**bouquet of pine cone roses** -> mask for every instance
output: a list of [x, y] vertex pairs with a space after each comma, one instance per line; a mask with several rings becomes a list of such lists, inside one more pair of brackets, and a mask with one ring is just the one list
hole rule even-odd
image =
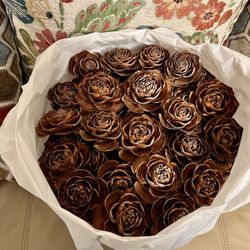
[[183, 50], [172, 54], [167, 49], [155, 44], [140, 47], [139, 51], [133, 51], [126, 48], [114, 48], [102, 54], [85, 50], [73, 56], [69, 62], [68, 69], [76, 77], [71, 81], [58, 83], [48, 91], [47, 97], [51, 104], [52, 109], [41, 118], [36, 128], [37, 135], [41, 137], [49, 136], [39, 162], [40, 166], [61, 206], [97, 228], [125, 236], [155, 235], [169, 225], [202, 206], [210, 205], [230, 173], [234, 161], [238, 151], [243, 128], [232, 118], [239, 105], [232, 88], [218, 80], [203, 67], [198, 56]]

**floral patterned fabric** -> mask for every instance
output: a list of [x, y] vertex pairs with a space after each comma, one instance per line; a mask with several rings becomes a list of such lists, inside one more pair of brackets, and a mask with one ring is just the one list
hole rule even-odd
[[65, 38], [97, 31], [102, 32], [125, 28], [158, 27], [167, 27], [172, 29], [189, 42], [194, 43], [210, 42], [215, 43], [222, 43], [228, 36], [237, 18], [246, 4], [247, 0], [147, 0], [89, 0], [89, 1], [77, 0], [4, 0], [9, 15], [17, 37], [16, 41], [22, 57], [22, 61], [26, 74], [29, 75], [35, 62], [36, 57], [54, 42], [61, 39]]

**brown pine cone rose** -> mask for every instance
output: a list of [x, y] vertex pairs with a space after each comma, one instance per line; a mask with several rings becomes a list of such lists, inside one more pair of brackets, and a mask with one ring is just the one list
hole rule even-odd
[[210, 205], [218, 193], [224, 183], [222, 171], [218, 168], [214, 161], [209, 159], [202, 163], [190, 163], [182, 170], [181, 175], [182, 182], [184, 183], [184, 191], [193, 201], [197, 202], [200, 206], [206, 205]]
[[99, 53], [95, 52], [92, 53], [88, 51], [85, 50], [75, 55], [70, 59], [69, 64], [69, 70], [73, 75], [78, 76], [83, 76], [86, 74], [95, 72], [103, 70], [102, 69], [100, 63], [101, 56]]
[[105, 52], [101, 60], [101, 64], [105, 71], [109, 72], [114, 73], [120, 76], [127, 76], [138, 69], [139, 69], [140, 66], [138, 62], [138, 55], [134, 53], [130, 50], [125, 48], [115, 48], [110, 51]]
[[142, 68], [147, 69], [161, 69], [166, 60], [170, 57], [169, 51], [160, 46], [155, 44], [151, 44], [153, 45], [147, 45], [141, 49], [140, 53], [139, 54], [139, 62]]
[[172, 196], [177, 190], [180, 184], [179, 179], [178, 170], [176, 164], [172, 162], [166, 157], [158, 154], [148, 155], [145, 154], [139, 157], [132, 165], [132, 169], [136, 176], [137, 180], [134, 185], [135, 190], [138, 194], [145, 202], [152, 203], [160, 198]]
[[108, 194], [108, 188], [104, 181], [99, 178], [95, 178], [89, 171], [85, 170], [74, 170], [74, 171], [63, 177], [59, 180], [60, 184], [59, 185], [57, 197], [59, 202], [63, 208], [82, 218], [85, 218], [86, 214], [91, 211], [99, 204], [104, 201], [104, 200]]
[[143, 203], [132, 191], [128, 191], [125, 193], [121, 191], [115, 191], [110, 193], [105, 200], [104, 205], [95, 210], [93, 218], [94, 220], [94, 226], [99, 229], [109, 231], [118, 234], [122, 236], [142, 236], [149, 226], [151, 221], [150, 212], [149, 206]]
[[77, 92], [77, 90], [75, 87], [74, 83], [70, 82], [66, 82], [62, 83], [58, 83], [53, 87], [49, 89], [47, 97], [50, 102], [52, 103], [52, 107], [54, 108], [65, 107], [65, 108], [70, 107], [74, 107], [78, 106], [78, 104], [75, 99], [75, 96]]
[[205, 139], [212, 149], [212, 156], [217, 160], [221, 162], [234, 162], [238, 151], [242, 134], [243, 129], [233, 118], [219, 117], [215, 117], [209, 121], [206, 125], [204, 131], [205, 129]]
[[97, 111], [99, 112], [90, 113], [82, 118], [81, 124], [83, 129], [79, 131], [79, 133], [84, 141], [94, 142], [94, 147], [98, 150], [105, 152], [111, 151], [115, 149], [120, 145], [118, 139], [121, 135], [121, 131], [120, 118], [113, 112]]
[[121, 164], [118, 162], [114, 160], [109, 160], [102, 164], [98, 170], [98, 177], [103, 179], [107, 184], [111, 192], [119, 190], [120, 191], [125, 191], [130, 188], [132, 188], [135, 180], [135, 177], [131, 170], [131, 166], [128, 164]]
[[134, 162], [140, 155], [144, 154], [148, 154], [160, 152], [165, 146], [166, 141], [166, 137], [164, 132], [162, 131], [162, 127], [157, 120], [148, 116], [144, 114], [139, 116], [129, 116], [123, 120], [121, 127], [122, 127], [121, 146], [119, 152], [120, 158], [126, 162]]
[[200, 79], [200, 77], [202, 70], [202, 66], [199, 59], [199, 56], [196, 55], [188, 52], [177, 52], [165, 62], [165, 73], [170, 79], [170, 83], [175, 86], [178, 87], [185, 87], [190, 83], [194, 82]]
[[86, 113], [92, 112], [98, 110], [117, 112], [121, 111], [124, 105], [121, 99], [123, 94], [123, 90], [120, 84], [118, 79], [114, 78], [113, 77], [102, 72], [98, 72], [93, 75], [89, 75], [83, 78], [81, 82], [77, 86], [78, 92], [75, 98], [77, 102], [80, 106], [82, 111]]
[[107, 158], [105, 153], [94, 148], [89, 147], [89, 156], [88, 160], [83, 168], [88, 170], [92, 173], [96, 173], [96, 172], [101, 165], [105, 162], [106, 162]]
[[172, 130], [177, 130], [185, 132], [196, 132], [200, 130], [200, 123], [202, 118], [199, 113], [198, 113], [194, 104], [189, 103], [184, 100], [180, 98], [177, 98], [173, 97], [163, 101], [161, 107], [161, 113], [159, 113], [159, 118], [162, 125], [166, 128]]
[[167, 83], [165, 78], [159, 70], [148, 70], [146, 71], [138, 71], [133, 74], [125, 83], [125, 95], [121, 98], [125, 104], [131, 112], [141, 114], [145, 112], [152, 112], [157, 110], [160, 108], [160, 104], [162, 100], [168, 98], [171, 94], [171, 85]]
[[73, 171], [74, 169], [81, 168], [85, 165], [89, 158], [89, 151], [87, 146], [85, 143], [70, 139], [71, 138], [62, 138], [57, 141], [53, 142], [48, 142], [42, 155], [39, 160], [39, 163], [42, 170], [47, 179], [54, 179], [61, 176], [69, 171]]
[[151, 210], [151, 214], [152, 220], [154, 224], [151, 228], [151, 232], [153, 235], [156, 234], [168, 226], [185, 216], [192, 212], [196, 209], [196, 206], [194, 202], [187, 196], [183, 194], [179, 193], [174, 196], [169, 198], [161, 199], [157, 200], [153, 205]]
[[168, 141], [168, 145], [169, 151], [173, 159], [175, 159], [183, 166], [191, 162], [202, 162], [207, 159], [210, 154], [211, 150], [204, 139], [197, 134], [195, 133], [188, 133], [176, 132], [178, 133], [174, 134], [170, 137]]
[[222, 115], [228, 117], [232, 117], [236, 111], [239, 105], [238, 101], [237, 100], [234, 95], [234, 93], [232, 89], [221, 82], [217, 80], [208, 80], [210, 81], [201, 82], [198, 87], [196, 91], [196, 105], [198, 112], [204, 116], [211, 116]]
[[78, 109], [74, 108], [59, 108], [58, 110], [54, 110], [50, 111], [43, 116], [39, 121], [38, 125], [36, 128], [36, 132], [39, 137], [44, 137], [48, 135], [57, 134], [68, 134], [77, 131], [79, 125], [81, 120], [81, 115]]

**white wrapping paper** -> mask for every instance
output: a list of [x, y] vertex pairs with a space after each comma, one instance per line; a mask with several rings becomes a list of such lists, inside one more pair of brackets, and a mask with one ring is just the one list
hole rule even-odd
[[[7, 163], [18, 183], [23, 187], [47, 203], [60, 217], [66, 224], [77, 248], [82, 250], [93, 249], [98, 250], [102, 249], [101, 244], [120, 250], [135, 249], [162, 249], [166, 250], [176, 248], [184, 245], [197, 235], [212, 230], [220, 214], [237, 209], [250, 201], [250, 89], [250, 59], [240, 54], [218, 45], [211, 45], [205, 44], [197, 46], [193, 46], [183, 41], [179, 37], [169, 30], [162, 28], [153, 30], [126, 30], [101, 34], [95, 33], [88, 35], [59, 41], [47, 49], [37, 60], [35, 68], [29, 81], [23, 88], [23, 93], [18, 104], [9, 114], [0, 130], [0, 153], [3, 159]], [[186, 216], [170, 226], [155, 236], [145, 237], [121, 237], [111, 233], [97, 230], [79, 218], [61, 208], [56, 199], [39, 167], [37, 160], [42, 153], [44, 141], [36, 136], [35, 129], [38, 121], [49, 108], [49, 104], [46, 98], [47, 90], [58, 82], [73, 79], [67, 69], [68, 61], [73, 54], [85, 49], [102, 53], [115, 47], [124, 47], [132, 49], [140, 48], [145, 44], [151, 44], [156, 43], [168, 49], [172, 53], [177, 50], [186, 50], [199, 55], [204, 66], [220, 80], [232, 87], [240, 104], [239, 108], [234, 117], [244, 129], [240, 148], [230, 176], [215, 199], [211, 206], [201, 208]]]

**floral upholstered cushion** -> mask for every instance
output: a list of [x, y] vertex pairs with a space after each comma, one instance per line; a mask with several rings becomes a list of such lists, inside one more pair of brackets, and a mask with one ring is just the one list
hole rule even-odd
[[16, 31], [17, 41], [25, 70], [28, 75], [30, 73], [35, 62], [37, 55], [42, 52], [49, 46], [57, 40], [65, 38], [96, 31], [101, 32], [114, 30], [118, 30], [124, 28], [135, 28], [148, 26], [153, 27], [167, 27], [172, 29], [181, 35], [186, 40], [192, 43], [205, 42], [222, 43], [228, 36], [237, 18], [243, 9], [247, 0], [140, 0], [65, 0], [4, 0], [12, 23]]

